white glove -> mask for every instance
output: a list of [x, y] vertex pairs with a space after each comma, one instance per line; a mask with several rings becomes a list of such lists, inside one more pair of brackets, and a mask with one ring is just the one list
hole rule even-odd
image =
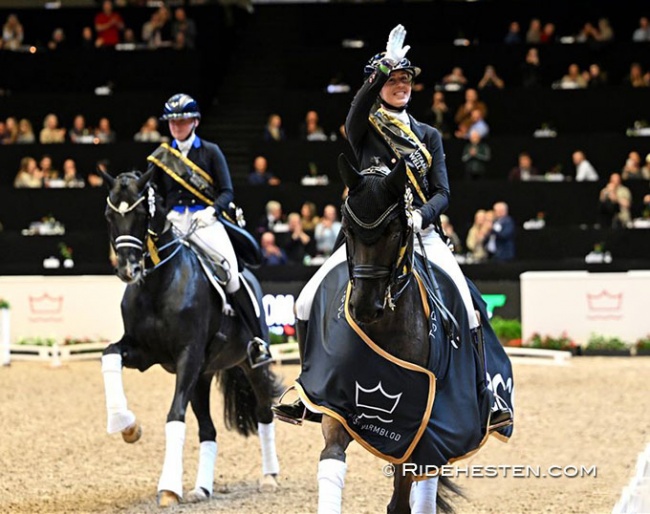
[[211, 206], [209, 206], [204, 209], [195, 212], [192, 216], [192, 220], [197, 222], [199, 227], [203, 227], [208, 226], [212, 224], [216, 221], [215, 214], [215, 209]]
[[391, 61], [395, 64], [397, 64], [403, 59], [410, 48], [410, 46], [403, 46], [406, 34], [406, 31], [403, 25], [399, 24], [391, 30], [387, 41], [385, 58]]
[[421, 214], [419, 210], [416, 210], [412, 212], [412, 224], [414, 232], [417, 233], [421, 232], [422, 228], [423, 219]]

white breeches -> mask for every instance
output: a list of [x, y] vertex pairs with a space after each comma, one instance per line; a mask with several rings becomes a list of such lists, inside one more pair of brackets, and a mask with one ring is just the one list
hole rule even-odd
[[[437, 232], [432, 230], [421, 234], [427, 258], [441, 268], [451, 277], [459, 291], [466, 309], [470, 328], [475, 328], [479, 325], [467, 283], [461, 269], [450, 250], [442, 240]], [[333, 253], [317, 271], [303, 288], [295, 304], [296, 317], [301, 320], [308, 321], [316, 290], [328, 272], [347, 258], [345, 243]], [[423, 254], [416, 239], [415, 252]]]
[[[473, 329], [479, 326], [479, 321], [477, 318], [472, 300], [470, 291], [462, 271], [452, 252], [435, 230], [430, 229], [425, 231], [421, 234], [425, 252], [428, 259], [439, 267], [448, 274], [455, 284], [461, 295], [467, 313], [470, 329]], [[415, 251], [422, 255], [422, 251], [420, 247], [418, 239], [416, 237], [415, 246]]]
[[[226, 292], [232, 293], [238, 290], [240, 286], [239, 273], [236, 255], [228, 235], [222, 223], [216, 220], [213, 224], [196, 229], [188, 239], [195, 244], [214, 260], [223, 265], [225, 269], [229, 270], [229, 279], [226, 285]], [[184, 234], [188, 232], [192, 222], [192, 213], [188, 210], [182, 213], [171, 210], [167, 216], [168, 220], [180, 231]]]

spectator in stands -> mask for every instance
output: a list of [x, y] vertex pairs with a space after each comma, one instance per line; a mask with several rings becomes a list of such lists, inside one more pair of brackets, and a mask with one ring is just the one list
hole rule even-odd
[[286, 135], [284, 129], [282, 125], [282, 117], [278, 114], [274, 113], [269, 115], [268, 119], [263, 131], [262, 139], [265, 141], [283, 141], [286, 139]]
[[607, 73], [602, 70], [599, 64], [594, 63], [589, 66], [589, 70], [582, 74], [587, 82], [587, 88], [600, 88], [606, 86], [608, 81]]
[[632, 37], [632, 41], [637, 42], [645, 42], [650, 41], [650, 22], [648, 17], [642, 16], [639, 20], [639, 25], [637, 29], [633, 33]]
[[43, 187], [43, 174], [38, 166], [36, 159], [30, 156], [26, 156], [21, 159], [19, 169], [13, 183], [15, 188], [39, 188]]
[[541, 41], [542, 27], [541, 20], [537, 18], [530, 19], [529, 27], [526, 34], [526, 44], [539, 44]]
[[533, 88], [543, 86], [543, 79], [541, 63], [538, 50], [534, 47], [529, 49], [526, 55], [525, 60], [521, 67], [522, 86], [525, 88]]
[[332, 253], [341, 227], [341, 223], [338, 219], [338, 212], [336, 207], [331, 204], [324, 206], [323, 215], [315, 228], [314, 235], [315, 242], [318, 255], [329, 257]]
[[17, 140], [18, 134], [18, 123], [15, 117], [10, 116], [5, 119], [5, 132], [1, 139], [0, 144], [15, 144]]
[[631, 212], [632, 196], [630, 190], [621, 183], [621, 175], [617, 173], [611, 173], [609, 181], [599, 194], [599, 212], [601, 225], [605, 227], [618, 228], [625, 228], [631, 220]]
[[50, 113], [45, 116], [42, 128], [39, 135], [39, 142], [43, 144], [65, 143], [66, 129], [59, 127], [59, 122], [58, 117], [55, 113]]
[[265, 215], [260, 219], [256, 228], [256, 232], [259, 238], [265, 232], [269, 231], [276, 232], [287, 232], [288, 227], [281, 203], [275, 200], [271, 200], [266, 203], [265, 210]]
[[641, 171], [643, 177], [649, 180], [650, 180], [650, 153], [648, 153], [645, 158], [645, 163]]
[[548, 23], [544, 24], [540, 38], [540, 43], [545, 44], [552, 44], [557, 41], [556, 34], [556, 28], [555, 24], [551, 22], [546, 22]]
[[504, 80], [499, 77], [496, 72], [495, 67], [491, 65], [487, 65], [485, 69], [484, 74], [477, 86], [479, 90], [486, 89], [503, 89], [505, 85]]
[[642, 209], [642, 213], [641, 215], [643, 219], [650, 219], [650, 194], [646, 194], [643, 198]]
[[452, 68], [450, 73], [446, 75], [442, 78], [442, 85], [445, 90], [452, 91], [457, 91], [467, 87], [468, 81], [464, 74], [464, 70], [460, 66], [456, 66]]
[[101, 48], [114, 48], [121, 40], [121, 34], [125, 27], [124, 21], [120, 13], [114, 11], [112, 0], [103, 0], [101, 4], [101, 11], [96, 14], [94, 18], [94, 28], [96, 35], [95, 46]]
[[464, 178], [469, 181], [483, 179], [487, 174], [487, 165], [491, 159], [491, 149], [489, 145], [483, 141], [479, 132], [473, 129], [469, 135], [469, 139], [463, 149], [461, 160], [464, 164]]
[[473, 223], [468, 232], [466, 239], [466, 246], [471, 255], [473, 262], [476, 263], [482, 262], [488, 260], [488, 255], [485, 248], [485, 244], [492, 228], [492, 218], [487, 216], [487, 211], [483, 209], [480, 209], [475, 212]]
[[107, 117], [101, 117], [99, 120], [98, 125], [94, 132], [95, 137], [97, 142], [101, 144], [114, 143], [117, 139], [115, 131], [112, 130], [109, 118]]
[[93, 28], [89, 26], [82, 27], [81, 40], [81, 49], [86, 51], [90, 50], [94, 50], [98, 46], [93, 32]]
[[65, 34], [64, 29], [60, 27], [56, 27], [53, 31], [50, 39], [47, 44], [47, 46], [50, 51], [64, 50], [69, 47]]
[[472, 115], [472, 111], [478, 108], [481, 112], [484, 119], [487, 115], [487, 106], [484, 102], [480, 100], [477, 90], [473, 88], [468, 88], [465, 92], [465, 102], [458, 107], [454, 119], [457, 125], [457, 129], [455, 132], [456, 137], [461, 138], [466, 138], [468, 134], [470, 126], [473, 124]]
[[646, 180], [650, 179], [650, 174], [648, 173], [648, 169], [642, 166], [642, 160], [638, 151], [630, 151], [622, 170], [621, 177], [623, 181], [632, 180]]
[[179, 6], [174, 11], [174, 20], [172, 21], [171, 28], [172, 37], [175, 41], [178, 34], [183, 34], [185, 47], [189, 49], [195, 49], [196, 45], [197, 30], [195, 21], [191, 18], [188, 17], [184, 7]]
[[587, 87], [587, 82], [581, 71], [579, 67], [576, 63], [569, 64], [569, 66], [566, 74], [560, 79], [559, 84], [560, 89], [583, 89]]
[[313, 233], [317, 224], [319, 223], [320, 219], [317, 213], [318, 213], [317, 207], [315, 203], [310, 201], [305, 201], [302, 205], [300, 211], [302, 225], [305, 231]]
[[0, 119], [0, 144], [4, 144], [3, 142], [7, 137], [6, 122]]
[[445, 95], [443, 91], [434, 91], [431, 106], [422, 118], [423, 122], [427, 123], [437, 129], [441, 134], [444, 140], [450, 138], [453, 124], [453, 120], [448, 106], [445, 100]]
[[579, 32], [576, 37], [576, 42], [581, 43], [596, 42], [600, 40], [600, 34], [598, 29], [590, 22], [586, 22], [582, 28]]
[[479, 108], [474, 108], [471, 113], [471, 124], [468, 130], [469, 134], [472, 132], [476, 132], [480, 135], [481, 139], [485, 139], [489, 135], [490, 131], [489, 125], [488, 125], [483, 116], [482, 110]]
[[509, 208], [507, 203], [501, 201], [494, 204], [493, 208], [495, 217], [486, 244], [486, 249], [491, 260], [498, 261], [512, 261], [515, 257], [515, 248], [516, 226], [514, 220], [509, 214]]
[[43, 154], [38, 162], [38, 166], [41, 171], [43, 177], [44, 187], [49, 187], [53, 184], [55, 185], [57, 180], [61, 177], [58, 169], [54, 168], [52, 159], [51, 155], [47, 154]]
[[650, 72], [644, 73], [643, 69], [640, 63], [634, 61], [630, 66], [630, 70], [628, 75], [624, 79], [623, 84], [634, 88], [641, 87], [646, 87], [650, 86]]
[[534, 166], [531, 155], [528, 152], [524, 151], [518, 155], [518, 164], [510, 170], [508, 178], [509, 181], [527, 181], [534, 177], [538, 177], [539, 175], [538, 169]]
[[613, 29], [611, 26], [609, 19], [605, 17], [601, 17], [598, 21], [598, 41], [603, 42], [610, 42], [614, 40], [615, 36]]
[[65, 183], [65, 187], [70, 188], [81, 188], [85, 187], [84, 181], [78, 174], [75, 160], [71, 158], [67, 158], [63, 163], [63, 180]]
[[573, 162], [576, 167], [576, 175], [575, 179], [577, 182], [586, 181], [597, 181], [599, 178], [597, 171], [586, 157], [585, 153], [580, 150], [576, 150], [572, 155]]
[[512, 21], [509, 26], [508, 32], [506, 34], [504, 38], [504, 43], [507, 45], [516, 45], [522, 43], [521, 32], [521, 28], [519, 22], [515, 21]]
[[305, 261], [305, 256], [315, 253], [314, 250], [313, 238], [304, 230], [302, 223], [301, 215], [296, 212], [291, 212], [288, 217], [288, 224], [290, 237], [284, 247], [285, 252], [290, 263], [301, 264]]
[[303, 140], [310, 141], [325, 141], [328, 139], [323, 128], [320, 124], [320, 120], [318, 112], [314, 110], [311, 110], [306, 113], [305, 120], [301, 127], [300, 133]]
[[280, 179], [275, 176], [268, 168], [268, 160], [263, 155], [257, 155], [253, 161], [253, 168], [248, 177], [248, 184], [254, 186], [264, 186], [262, 185], [276, 186], [281, 183]]
[[93, 143], [94, 136], [93, 135], [93, 131], [87, 127], [85, 116], [81, 114], [77, 114], [73, 119], [73, 123], [68, 132], [68, 138], [71, 143], [76, 144], [86, 144]]
[[103, 177], [97, 170], [101, 170], [106, 173], [109, 173], [109, 161], [105, 159], [97, 161], [95, 168], [89, 171], [87, 177], [87, 182], [90, 187], [103, 187]]
[[160, 142], [165, 141], [168, 139], [162, 136], [158, 129], [158, 119], [154, 116], [149, 116], [146, 120], [142, 125], [139, 130], [134, 136], [134, 141], [139, 142], [143, 142], [147, 143], [152, 142]]
[[26, 118], [21, 118], [18, 123], [18, 134], [16, 139], [16, 143], [21, 144], [31, 144], [35, 143], [36, 139], [33, 129], [32, 124], [30, 120]]
[[447, 215], [443, 214], [440, 217], [441, 227], [445, 236], [448, 238], [453, 248], [453, 254], [460, 255], [464, 253], [464, 248], [461, 239], [455, 231], [454, 227]]
[[143, 24], [141, 32], [141, 39], [149, 48], [153, 49], [167, 47], [171, 46], [171, 30], [169, 24], [169, 11], [166, 6], [162, 5], [150, 15], [150, 19]]
[[22, 45], [24, 36], [24, 29], [16, 13], [10, 13], [2, 27], [2, 43], [1, 48], [14, 51], [19, 49]]
[[287, 264], [288, 260], [287, 256], [284, 250], [279, 247], [276, 243], [275, 234], [272, 232], [267, 231], [262, 234], [260, 239], [261, 253], [262, 251], [263, 264], [267, 266], [278, 266]]

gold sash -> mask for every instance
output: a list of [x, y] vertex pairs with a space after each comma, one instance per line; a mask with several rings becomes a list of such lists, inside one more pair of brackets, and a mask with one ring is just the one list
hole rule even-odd
[[409, 181], [420, 199], [425, 203], [427, 202], [426, 191], [428, 187], [426, 176], [432, 162], [432, 157], [429, 151], [408, 126], [388, 113], [381, 107], [369, 116], [369, 120], [380, 136], [384, 139], [398, 159], [403, 157], [406, 162]]
[[162, 143], [152, 154], [147, 157], [147, 160], [159, 167], [174, 180], [198, 198], [203, 202], [210, 206], [214, 205], [215, 199], [214, 182], [211, 176], [197, 165], [186, 157], [179, 151], [173, 148], [166, 143]]

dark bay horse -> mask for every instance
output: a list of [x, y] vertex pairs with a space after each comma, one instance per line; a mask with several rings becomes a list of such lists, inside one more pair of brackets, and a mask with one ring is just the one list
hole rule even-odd
[[[224, 416], [226, 426], [245, 436], [258, 433], [262, 450], [263, 467], [260, 490], [271, 490], [277, 487], [275, 476], [280, 472], [275, 447], [273, 416], [270, 407], [278, 391], [278, 381], [267, 365], [252, 369], [247, 358], [247, 345], [250, 337], [244, 324], [224, 311], [224, 297], [211, 283], [204, 272], [199, 260], [184, 238], [172, 229], [151, 181], [153, 170], [142, 175], [138, 172], [125, 172], [115, 178], [103, 173], [109, 189], [105, 214], [109, 228], [109, 234], [117, 255], [117, 275], [127, 285], [121, 304], [124, 332], [122, 338], [105, 349], [102, 359], [109, 433], [121, 432], [125, 442], [137, 442], [142, 432], [134, 414], [128, 408], [122, 382], [122, 366], [144, 371], [156, 363], [175, 376], [175, 388], [166, 423], [166, 449], [162, 472], [158, 484], [159, 506], [178, 504], [183, 496], [183, 451], [186, 407], [190, 404], [199, 424], [200, 454], [195, 486], [186, 499], [190, 501], [207, 500], [212, 494], [217, 451], [216, 432], [210, 413], [210, 394], [213, 377], [220, 383], [225, 405]], [[249, 270], [242, 273], [255, 293], [262, 314], [260, 285]]]
[[[349, 193], [342, 210], [342, 226], [347, 247], [347, 263], [338, 264], [325, 278], [315, 296], [307, 332], [301, 375], [296, 383], [301, 399], [313, 409], [322, 413], [322, 428], [325, 444], [319, 463], [319, 513], [340, 513], [347, 447], [354, 440], [376, 455], [390, 462], [388, 469], [393, 477], [393, 494], [387, 509], [389, 513], [432, 512], [453, 512], [451, 499], [462, 492], [450, 479], [422, 467], [432, 465], [438, 469], [475, 451], [487, 440], [490, 414], [494, 402], [476, 346], [473, 342], [464, 305], [452, 280], [436, 266], [426, 267], [414, 254], [414, 234], [410, 217], [412, 197], [403, 160], [392, 170], [379, 165], [359, 173], [343, 155], [339, 158], [339, 170]], [[438, 300], [444, 297], [444, 305], [436, 304], [430, 291], [434, 283]], [[479, 303], [473, 290], [474, 304]]]

